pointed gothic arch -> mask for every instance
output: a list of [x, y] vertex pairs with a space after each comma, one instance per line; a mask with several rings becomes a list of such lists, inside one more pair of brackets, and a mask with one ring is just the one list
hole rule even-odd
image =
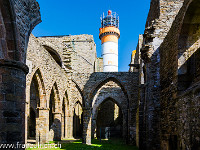
[[39, 69], [37, 69], [34, 74], [31, 81], [30, 90], [30, 96], [29, 107], [28, 115], [29, 113], [28, 120], [28, 127], [27, 125], [28, 130], [27, 139], [36, 139], [38, 133], [36, 131], [37, 126], [36, 125], [37, 121], [36, 121], [39, 116], [39, 110], [37, 110], [41, 107], [46, 108], [46, 94], [43, 79], [41, 73]]
[[114, 77], [109, 77], [103, 80], [98, 84], [90, 91], [92, 91], [89, 96], [90, 105], [91, 107], [94, 102], [93, 103], [94, 94], [95, 96], [97, 92], [102, 86], [108, 82], [112, 81], [116, 83], [118, 86], [119, 84], [119, 86], [122, 90], [124, 94], [127, 99], [127, 109], [129, 106], [129, 97], [127, 91], [124, 86], [121, 82], [121, 81]]
[[54, 114], [58, 112], [59, 112], [60, 108], [59, 104], [60, 102], [58, 87], [57, 88], [57, 83], [55, 82], [52, 87], [49, 101], [49, 129], [50, 131], [52, 124], [53, 126], [54, 120]]
[[73, 79], [72, 80], [72, 81], [75, 85], [81, 96], [82, 100], [82, 107], [85, 107], [85, 101], [83, 93], [80, 87], [77, 82]]
[[[0, 32], [5, 34], [1, 34], [1, 44], [0, 49], [4, 51], [2, 51], [0, 52], [0, 56], [1, 60], [2, 58], [6, 59], [10, 59], [18, 61], [20, 60], [19, 49], [18, 43], [16, 39], [18, 40], [16, 30], [17, 32], [16, 26], [15, 13], [13, 8], [13, 4], [11, 0], [2, 1], [2, 0], [0, 2], [0, 26], [2, 32]], [[1, 47], [2, 46], [4, 47]]]
[[59, 66], [62, 67], [62, 60], [60, 56], [57, 52], [57, 51], [52, 48], [52, 47], [45, 45], [42, 46], [49, 52], [49, 53]]
[[62, 117], [62, 107], [60, 99], [58, 87], [56, 82], [55, 82], [52, 87], [49, 101], [49, 129], [51, 137], [50, 135], [49, 139], [52, 140], [61, 140], [61, 135], [62, 137], [61, 133], [62, 127], [61, 123]]
[[99, 106], [107, 99], [112, 99], [116, 102], [114, 103], [117, 104], [121, 110], [123, 115], [123, 125], [122, 130], [124, 140], [125, 138], [129, 133], [128, 132], [128, 126], [129, 122], [128, 115], [129, 112], [127, 110], [129, 109], [129, 105], [128, 94], [126, 90], [120, 81], [114, 77], [108, 77], [108, 78], [103, 80], [96, 86], [95, 87], [90, 94], [90, 105], [92, 108], [91, 122], [92, 124], [91, 128], [92, 130], [92, 136], [93, 138], [95, 133], [96, 127], [96, 122], [98, 111]]
[[93, 120], [95, 120], [96, 129], [95, 133], [97, 138], [101, 137], [102, 138], [108, 139], [113, 138], [119, 138], [123, 137], [123, 121], [124, 113], [123, 113], [120, 105], [116, 100], [111, 97], [106, 97], [98, 106], [98, 107], [95, 112], [97, 114], [93, 114]]
[[69, 136], [69, 131], [71, 130], [69, 124], [70, 122], [69, 115], [70, 117], [69, 102], [67, 91], [66, 90], [63, 98], [62, 109], [62, 138], [68, 138]]
[[82, 138], [83, 126], [83, 108], [81, 103], [78, 99], [74, 105], [73, 110], [73, 137], [76, 138]]

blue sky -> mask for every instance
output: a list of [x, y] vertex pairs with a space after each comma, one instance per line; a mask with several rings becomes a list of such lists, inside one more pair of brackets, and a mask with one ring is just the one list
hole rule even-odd
[[120, 28], [121, 36], [119, 40], [119, 71], [128, 71], [128, 66], [130, 62], [131, 58], [131, 52], [136, 48], [139, 34], [143, 34], [145, 27], [146, 20], [150, 6], [150, 0], [100, 0], [56, 0], [36, 0], [39, 2], [41, 13], [42, 19], [42, 23], [36, 26], [32, 33], [36, 36], [46, 36], [65, 35], [69, 35], [90, 34], [94, 36], [94, 40], [97, 46], [97, 56], [101, 58], [101, 42], [99, 39], [99, 29], [101, 25], [100, 20], [101, 15], [105, 12], [105, 13], [110, 9], [118, 14], [120, 18]]

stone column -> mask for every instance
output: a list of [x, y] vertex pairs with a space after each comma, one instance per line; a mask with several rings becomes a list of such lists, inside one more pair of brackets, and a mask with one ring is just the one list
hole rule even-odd
[[65, 129], [64, 134], [65, 132], [65, 137], [63, 138], [67, 138], [67, 131], [68, 133], [67, 122], [69, 121], [67, 116], [64, 117], [65, 121]]
[[62, 114], [59, 112], [54, 112], [54, 122], [55, 126], [54, 131], [54, 140], [61, 140], [61, 120]]
[[37, 109], [39, 116], [40, 117], [36, 118], [36, 143], [38, 143], [38, 142], [42, 144], [47, 143], [48, 141], [49, 123], [48, 125], [49, 121], [47, 120], [49, 119], [48, 115], [49, 111], [49, 108], [40, 108], [42, 107], [38, 108]]
[[21, 143], [25, 143], [25, 97], [26, 79], [26, 75], [28, 72], [28, 67], [24, 64], [20, 62], [0, 59], [0, 121], [0, 139], [1, 143], [16, 144], [17, 142]]
[[65, 123], [64, 119], [65, 121], [65, 117], [62, 112], [61, 119], [61, 139], [62, 139], [66, 138], [64, 136], [65, 132], [64, 134], [65, 131], [64, 128], [65, 130], [64, 125], [65, 127], [64, 121]]
[[61, 122], [62, 126], [62, 139], [67, 138], [67, 129], [68, 131], [67, 125], [68, 127], [67, 122], [68, 122], [68, 118], [65, 114], [65, 117], [62, 113], [62, 124]]
[[91, 131], [92, 129], [91, 134], [92, 134], [91, 137], [92, 139], [96, 138], [96, 118], [93, 118], [92, 120]]
[[92, 112], [92, 108], [89, 107], [89, 108], [84, 107], [83, 110], [83, 132], [82, 143], [85, 144], [91, 145], [91, 119], [92, 115], [91, 117]]
[[67, 127], [67, 134], [66, 134], [68, 139], [73, 139], [73, 120], [72, 116], [67, 116], [67, 123], [66, 121]]

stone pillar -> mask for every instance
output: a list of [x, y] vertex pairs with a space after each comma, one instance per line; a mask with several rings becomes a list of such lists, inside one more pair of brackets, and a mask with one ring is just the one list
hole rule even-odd
[[23, 63], [9, 60], [4, 60], [0, 59], [0, 121], [0, 139], [1, 143], [16, 144], [17, 142], [21, 143], [25, 143], [25, 97], [26, 79], [26, 75], [28, 72], [28, 67], [24, 64]]
[[90, 145], [91, 143], [91, 119], [92, 115], [91, 117], [92, 112], [92, 108], [89, 107], [89, 108], [84, 107], [83, 110], [83, 135], [82, 142], [83, 144], [87, 144]]
[[65, 130], [63, 129], [65, 129], [64, 125], [65, 127], [64, 121], [65, 123], [64, 119], [65, 121], [65, 117], [63, 113], [62, 112], [61, 119], [61, 139], [64, 139], [65, 138], [64, 133], [65, 135]]
[[96, 118], [93, 118], [92, 121], [91, 130], [92, 128], [91, 135], [92, 133], [91, 137], [92, 139], [96, 138]]
[[67, 116], [65, 116], [64, 120], [65, 118], [65, 129], [64, 134], [65, 132], [65, 137], [63, 138], [67, 138], [67, 131], [68, 133], [67, 122], [69, 121]]
[[68, 139], [73, 139], [73, 118], [71, 116], [67, 116], [67, 123], [66, 121], [67, 127], [67, 134], [66, 134]]
[[37, 109], [39, 116], [40, 117], [36, 118], [36, 143], [38, 143], [38, 142], [42, 144], [47, 143], [48, 141], [49, 123], [48, 125], [49, 122], [48, 119], [49, 108], [40, 108], [42, 107], [38, 108]]
[[68, 118], [65, 114], [65, 117], [62, 113], [62, 124], [61, 122], [62, 126], [62, 139], [67, 138], [67, 134], [68, 130], [67, 132], [68, 128], [67, 129], [68, 124], [67, 126]]
[[61, 120], [62, 114], [58, 112], [55, 112], [54, 115], [54, 122], [55, 126], [54, 131], [54, 140], [61, 140]]

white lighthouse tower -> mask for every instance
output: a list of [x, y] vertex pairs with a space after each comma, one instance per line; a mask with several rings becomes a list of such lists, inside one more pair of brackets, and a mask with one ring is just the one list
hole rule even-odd
[[101, 40], [101, 45], [102, 43], [101, 50], [102, 48], [103, 66], [104, 64], [103, 71], [106, 72], [118, 72], [118, 39], [120, 38], [119, 23], [119, 18], [116, 13], [112, 13], [111, 9], [110, 11], [109, 9], [107, 16], [102, 15], [104, 16], [101, 19], [101, 28], [98, 30], [100, 30], [99, 37]]

